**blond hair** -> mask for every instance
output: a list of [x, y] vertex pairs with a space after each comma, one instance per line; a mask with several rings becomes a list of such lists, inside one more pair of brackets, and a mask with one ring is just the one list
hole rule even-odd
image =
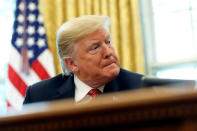
[[85, 15], [87, 16], [83, 16], [76, 18], [72, 19], [64, 23], [58, 30], [56, 36], [56, 43], [58, 55], [61, 63], [61, 67], [64, 75], [69, 75], [71, 71], [68, 68], [65, 64], [64, 61], [65, 58], [69, 58], [73, 52], [73, 50], [74, 42], [82, 37], [83, 37], [97, 30], [98, 29], [102, 28], [109, 32], [110, 19], [108, 16], [92, 15]]

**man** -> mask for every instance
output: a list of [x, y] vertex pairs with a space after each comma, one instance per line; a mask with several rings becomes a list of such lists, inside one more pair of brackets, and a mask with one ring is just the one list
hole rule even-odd
[[74, 102], [78, 102], [82, 101], [86, 98], [90, 99], [95, 95], [90, 96], [91, 89], [98, 89], [93, 91], [104, 93], [107, 93], [132, 89], [135, 89], [141, 87], [141, 81], [142, 75], [125, 70], [119, 67], [119, 61], [114, 49], [111, 43], [109, 30], [110, 18], [106, 16], [89, 15], [85, 16], [82, 16], [71, 20], [62, 25], [58, 31], [56, 41], [58, 53], [60, 60], [63, 74], [58, 75], [53, 78], [42, 81], [33, 85], [29, 86], [27, 90], [25, 99], [23, 104], [42, 101], [48, 101], [61, 99], [66, 98], [74, 98]]

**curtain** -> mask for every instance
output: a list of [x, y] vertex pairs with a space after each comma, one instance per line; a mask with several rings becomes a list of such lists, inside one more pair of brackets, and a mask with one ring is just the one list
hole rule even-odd
[[132, 71], [144, 74], [145, 70], [144, 59], [142, 42], [140, 18], [138, 4], [138, 0], [39, 0], [39, 7], [42, 14], [44, 18], [44, 24], [46, 28], [46, 32], [49, 46], [54, 58], [55, 69], [57, 74], [61, 73], [60, 63], [59, 62], [56, 49], [56, 31], [64, 22], [68, 20], [82, 15], [91, 14], [98, 14], [110, 16], [111, 20], [111, 26], [110, 30], [111, 30], [112, 43], [116, 51], [120, 61], [120, 66], [131, 71]]

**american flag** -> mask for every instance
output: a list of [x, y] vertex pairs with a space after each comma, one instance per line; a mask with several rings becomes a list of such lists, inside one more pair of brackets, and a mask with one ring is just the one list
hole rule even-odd
[[53, 58], [48, 46], [46, 38], [46, 31], [43, 24], [43, 18], [39, 11], [38, 4], [38, 0], [17, 0], [16, 6], [14, 26], [14, 29], [11, 42], [11, 53], [9, 62], [8, 67], [8, 78], [7, 99], [8, 105], [9, 105], [17, 110], [20, 110], [25, 96], [26, 90], [29, 85], [39, 81], [45, 79], [49, 78], [55, 75], [54, 67], [53, 62]]

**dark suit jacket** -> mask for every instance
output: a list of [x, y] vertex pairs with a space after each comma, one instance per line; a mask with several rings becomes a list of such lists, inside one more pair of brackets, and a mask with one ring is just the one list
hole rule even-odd
[[[61, 74], [58, 75], [50, 79], [44, 80], [33, 85], [28, 87], [26, 94], [25, 99], [23, 103], [24, 104], [36, 102], [46, 101], [50, 101], [55, 100], [69, 98], [74, 98], [75, 88], [74, 80], [74, 76], [72, 75], [68, 76], [64, 76]], [[141, 86], [141, 79], [143, 75], [132, 72], [122, 69], [120, 69], [120, 72], [118, 76], [110, 82], [106, 84], [104, 89], [104, 93], [107, 93], [121, 91], [132, 89], [140, 88]]]

